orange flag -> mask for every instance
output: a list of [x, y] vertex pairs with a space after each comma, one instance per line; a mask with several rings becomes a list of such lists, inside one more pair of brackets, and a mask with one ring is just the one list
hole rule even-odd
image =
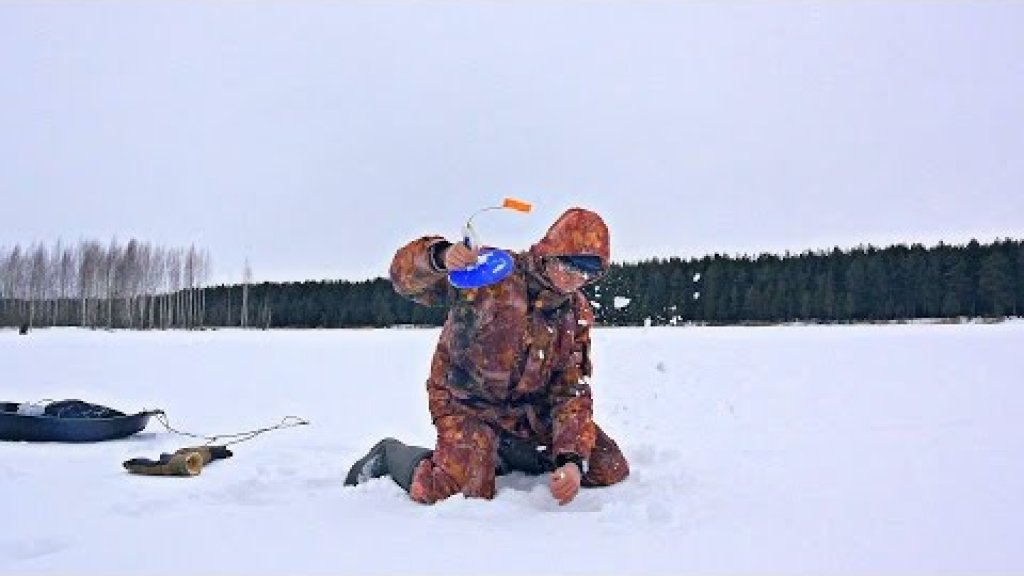
[[532, 206], [530, 203], [513, 198], [505, 198], [502, 205], [502, 208], [506, 208], [526, 213], [531, 212]]

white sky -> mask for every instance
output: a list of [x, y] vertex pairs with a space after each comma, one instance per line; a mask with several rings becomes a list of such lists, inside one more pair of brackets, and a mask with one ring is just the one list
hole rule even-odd
[[385, 275], [393, 251], [407, 239], [434, 232], [456, 237], [468, 213], [512, 195], [534, 202], [533, 215], [489, 213], [475, 222], [484, 242], [525, 249], [566, 206], [581, 205], [601, 211], [613, 230], [613, 259], [810, 249], [901, 242], [1024, 237], [1024, 2], [612, 2], [383, 2], [62, 2], [0, 1], [0, 244], [137, 237], [167, 246], [199, 245], [212, 251], [217, 281], [238, 281], [247, 255], [258, 280], [363, 279]]

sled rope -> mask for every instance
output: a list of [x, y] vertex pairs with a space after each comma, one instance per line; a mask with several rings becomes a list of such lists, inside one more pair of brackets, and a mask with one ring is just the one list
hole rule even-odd
[[310, 422], [300, 417], [294, 416], [285, 416], [278, 424], [254, 430], [235, 433], [208, 436], [182, 431], [172, 427], [166, 414], [162, 411], [157, 411], [152, 415], [170, 432], [182, 436], [204, 440], [208, 446], [222, 439], [231, 439], [219, 445], [226, 446], [251, 440], [266, 432], [311, 424]]

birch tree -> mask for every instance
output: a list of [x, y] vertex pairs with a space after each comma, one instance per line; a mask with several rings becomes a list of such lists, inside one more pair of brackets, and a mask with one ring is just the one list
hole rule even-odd
[[69, 301], [75, 289], [75, 282], [76, 254], [74, 249], [69, 246], [63, 246], [58, 242], [58, 247], [55, 251], [56, 256], [59, 260], [58, 269], [58, 301], [59, 305], [56, 307], [58, 323], [63, 324], [71, 323], [66, 311], [62, 316], [62, 308], [66, 309]]
[[34, 244], [31, 250], [31, 259], [29, 269], [29, 283], [27, 296], [28, 302], [28, 323], [30, 328], [34, 326], [37, 303], [39, 303], [41, 308], [45, 309], [44, 303], [46, 295], [47, 273], [47, 253], [44, 245], [41, 243]]
[[247, 328], [249, 324], [248, 319], [249, 294], [250, 286], [253, 280], [253, 275], [249, 260], [246, 258], [243, 269], [242, 288], [242, 296], [240, 320], [240, 324], [242, 328]]
[[166, 325], [171, 328], [180, 322], [181, 310], [181, 296], [182, 270], [181, 266], [182, 258], [181, 250], [173, 249], [168, 252], [165, 266], [167, 277], [168, 306], [166, 320]]

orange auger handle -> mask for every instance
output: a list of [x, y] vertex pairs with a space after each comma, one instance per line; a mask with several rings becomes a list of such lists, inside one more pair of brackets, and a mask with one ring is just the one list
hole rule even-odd
[[479, 246], [479, 242], [475, 230], [472, 225], [472, 220], [479, 214], [483, 212], [493, 210], [508, 209], [523, 213], [529, 213], [532, 209], [532, 204], [528, 202], [510, 197], [505, 197], [501, 205], [483, 208], [472, 214], [468, 219], [463, 228], [463, 242], [466, 246], [471, 248]]
[[501, 207], [525, 213], [529, 213], [533, 207], [530, 203], [520, 200], [514, 198], [506, 197], [503, 202]]

